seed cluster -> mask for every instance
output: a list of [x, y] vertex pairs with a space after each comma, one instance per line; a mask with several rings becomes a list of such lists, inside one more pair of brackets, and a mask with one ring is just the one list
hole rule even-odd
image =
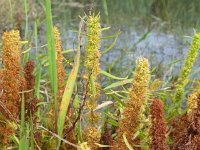
[[151, 149], [154, 150], [166, 150], [166, 133], [167, 129], [166, 122], [164, 116], [164, 105], [162, 101], [158, 99], [154, 99], [151, 108], [151, 116], [152, 126], [150, 131], [151, 133], [152, 140]]
[[56, 61], [57, 69], [58, 86], [58, 91], [57, 96], [58, 106], [60, 105], [63, 93], [64, 93], [65, 84], [66, 76], [65, 70], [63, 64], [64, 57], [62, 53], [62, 44], [60, 36], [60, 33], [57, 27], [55, 25], [54, 27], [54, 36], [56, 49], [57, 57]]
[[118, 135], [117, 148], [120, 150], [128, 149], [124, 142], [122, 135], [125, 134], [128, 141], [131, 145], [137, 144], [134, 142], [138, 142], [138, 140], [132, 140], [140, 124], [140, 119], [142, 111], [142, 108], [147, 98], [149, 81], [150, 81], [150, 73], [149, 64], [148, 60], [144, 58], [141, 58], [136, 61], [136, 65], [135, 74], [131, 91], [130, 92], [129, 97], [130, 97], [126, 104], [126, 107], [122, 115], [123, 115], [123, 117], [120, 126], [118, 130]]
[[12, 30], [3, 34], [3, 53], [2, 55], [4, 68], [1, 71], [2, 77], [0, 80], [0, 84], [4, 86], [1, 87], [3, 93], [1, 97], [1, 101], [14, 117], [14, 118], [19, 119], [20, 115], [21, 101], [21, 97], [19, 92], [23, 91], [23, 90], [25, 86], [25, 82], [24, 78], [21, 73], [22, 72], [21, 61], [21, 43], [19, 33], [19, 31]]

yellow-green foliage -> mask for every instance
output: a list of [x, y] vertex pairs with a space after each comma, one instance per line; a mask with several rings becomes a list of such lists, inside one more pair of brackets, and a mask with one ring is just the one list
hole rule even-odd
[[141, 122], [139, 121], [144, 120], [140, 117], [142, 117], [143, 108], [145, 103], [147, 99], [149, 82], [150, 80], [150, 74], [149, 63], [147, 59], [145, 58], [141, 58], [136, 61], [135, 77], [134, 75], [134, 78], [132, 88], [129, 95], [130, 97], [127, 102], [126, 105], [126, 107], [123, 113], [123, 117], [120, 125], [118, 131], [118, 142], [116, 146], [118, 149], [122, 150], [127, 149], [122, 137], [123, 134], [126, 134], [126, 138], [127, 138], [129, 143], [133, 145], [139, 143], [135, 143], [132, 139], [139, 127], [140, 129]]
[[196, 61], [198, 54], [198, 52], [200, 48], [200, 34], [198, 33], [194, 35], [193, 41], [191, 46], [189, 50], [189, 52], [185, 61], [184, 66], [181, 73], [181, 77], [179, 78], [178, 83], [176, 89], [174, 100], [175, 103], [179, 102], [179, 105], [181, 105], [184, 97], [184, 91], [185, 87], [187, 84], [189, 80], [189, 75], [193, 66]]

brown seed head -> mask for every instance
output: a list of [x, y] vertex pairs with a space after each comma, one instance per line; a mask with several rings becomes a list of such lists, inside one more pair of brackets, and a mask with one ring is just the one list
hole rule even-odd
[[164, 105], [162, 101], [158, 99], [154, 99], [152, 104], [151, 111], [151, 116], [152, 126], [150, 131], [151, 131], [152, 140], [151, 149], [154, 150], [166, 150], [166, 133], [167, 129], [166, 122], [164, 116]]

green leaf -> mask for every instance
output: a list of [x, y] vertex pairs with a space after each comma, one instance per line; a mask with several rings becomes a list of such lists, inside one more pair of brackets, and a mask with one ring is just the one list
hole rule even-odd
[[117, 77], [113, 75], [112, 75], [109, 73], [103, 70], [101, 70], [100, 73], [113, 79], [119, 80], [123, 80], [129, 78], [127, 77], [123, 78]]
[[51, 0], [46, 0], [46, 18], [47, 30], [48, 50], [48, 54], [49, 70], [51, 83], [52, 89], [54, 93], [55, 95], [56, 93], [58, 88], [57, 81], [57, 71], [56, 60], [56, 56], [55, 43], [53, 29], [53, 24], [51, 10]]
[[30, 140], [31, 144], [30, 147], [31, 145], [30, 150], [34, 150], [34, 133], [33, 120], [32, 115], [31, 113], [30, 122], [30, 133], [31, 135]]
[[[47, 31], [47, 35], [48, 53], [48, 64], [50, 77], [51, 87], [53, 92], [54, 102], [54, 109], [57, 110], [57, 96], [56, 96], [58, 88], [57, 73], [56, 55], [55, 42], [54, 38], [53, 25], [51, 10], [51, 0], [46, 0], [46, 19]], [[57, 111], [56, 110], [54, 115], [55, 117], [55, 124], [57, 121]]]
[[[66, 116], [69, 105], [74, 88], [76, 79], [77, 77], [78, 72], [80, 63], [80, 51], [81, 45], [80, 41], [78, 44], [77, 53], [75, 57], [73, 68], [71, 72], [67, 81], [64, 93], [62, 99], [60, 107], [60, 110], [58, 116], [58, 134], [61, 138], [62, 136], [65, 123]], [[80, 27], [79, 28], [79, 34], [78, 39], [80, 39], [80, 32], [82, 27]], [[59, 149], [61, 142], [59, 139], [58, 148]], [[80, 25], [81, 26], [83, 24], [83, 20], [82, 18]]]
[[25, 121], [25, 106], [24, 97], [24, 93], [22, 93], [21, 109], [21, 118], [20, 133], [20, 137], [19, 150], [26, 150], [26, 136]]
[[108, 119], [107, 121], [109, 124], [117, 127], [118, 126], [118, 122], [114, 120]]
[[129, 83], [132, 83], [133, 79], [127, 79], [113, 83], [108, 86], [103, 89], [106, 90], [117, 87], [122, 86]]
[[102, 54], [104, 54], [110, 51], [114, 46], [118, 38], [118, 37], [121, 33], [119, 30], [118, 33], [117, 33], [113, 42], [108, 48], [102, 51]]

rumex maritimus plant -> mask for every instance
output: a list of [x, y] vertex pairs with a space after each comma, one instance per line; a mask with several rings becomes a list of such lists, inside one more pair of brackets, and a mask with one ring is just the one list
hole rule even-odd
[[126, 103], [126, 107], [123, 113], [122, 112], [123, 117], [119, 125], [118, 133], [118, 137], [116, 145], [114, 145], [116, 149], [122, 150], [127, 149], [127, 147], [122, 137], [124, 133], [128, 141], [131, 145], [135, 145], [133, 144], [139, 142], [133, 139], [132, 139], [135, 135], [140, 124], [140, 119], [142, 111], [142, 108], [145, 103], [147, 99], [148, 93], [148, 89], [150, 78], [150, 74], [149, 63], [147, 59], [145, 58], [139, 58], [136, 62], [136, 67], [133, 81], [131, 90], [129, 94], [129, 98]]

